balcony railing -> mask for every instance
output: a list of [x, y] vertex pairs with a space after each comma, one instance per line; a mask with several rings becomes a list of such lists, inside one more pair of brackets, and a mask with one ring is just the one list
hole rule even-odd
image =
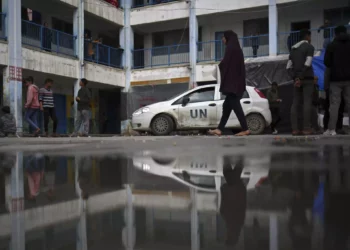
[[133, 50], [134, 69], [143, 68], [149, 68], [159, 66], [167, 66], [179, 64], [189, 64], [189, 44], [180, 44], [178, 45], [167, 46], [161, 47], [156, 47], [147, 49]]
[[39, 48], [48, 52], [54, 52], [52, 53], [62, 54], [70, 56], [76, 56], [75, 49], [75, 43], [76, 37], [70, 34], [65, 33], [57, 30], [51, 29], [41, 25], [28, 21], [22, 20], [22, 43], [26, 45], [34, 47]]
[[123, 49], [119, 48], [116, 48], [108, 46], [95, 42], [88, 40], [86, 40], [84, 46], [84, 59], [91, 62], [117, 68], [122, 68], [122, 63]]
[[151, 5], [155, 5], [159, 4], [173, 2], [178, 1], [180, 0], [134, 0], [132, 7], [133, 8], [137, 8]]
[[[245, 58], [251, 58], [265, 56], [269, 56], [269, 35], [261, 35], [257, 36], [244, 37], [239, 38], [240, 45], [242, 49]], [[202, 42], [197, 44], [197, 62], [215, 61], [219, 61], [223, 58], [225, 51], [225, 46], [221, 40], [216, 41]]]
[[0, 39], [6, 39], [6, 22], [5, 24], [6, 18], [6, 14], [4, 13], [0, 13]]
[[[321, 50], [327, 46], [334, 38], [335, 32], [334, 34], [335, 27], [328, 27], [330, 28], [322, 29], [311, 29], [311, 43], [315, 48], [315, 50]], [[300, 35], [300, 31], [295, 31], [291, 32], [282, 32], [278, 34], [278, 48], [279, 54], [289, 54], [292, 47], [294, 45], [300, 41], [301, 40]], [[348, 32], [350, 31], [350, 25], [347, 26]]]

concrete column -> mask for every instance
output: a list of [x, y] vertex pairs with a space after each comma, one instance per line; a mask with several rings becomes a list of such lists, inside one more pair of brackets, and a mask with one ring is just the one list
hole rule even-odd
[[276, 214], [272, 213], [271, 213], [269, 217], [269, 223], [270, 247], [269, 249], [272, 250], [277, 250], [279, 249], [278, 240], [278, 218]]
[[[85, 27], [84, 20], [84, 0], [79, 0], [79, 4], [77, 9], [75, 10], [73, 18], [73, 30], [75, 37], [76, 35], [75, 52], [77, 57], [79, 61], [79, 66], [77, 70], [77, 74], [76, 78], [79, 79], [75, 82], [74, 87], [74, 97], [76, 97], [80, 88], [79, 83], [80, 83], [80, 79], [85, 77], [84, 64], [84, 35], [85, 37], [84, 31]], [[77, 103], [75, 102], [74, 108], [75, 110], [75, 114], [77, 114]]]
[[124, 49], [123, 58], [123, 65], [125, 72], [126, 75], [125, 80], [125, 85], [124, 92], [129, 92], [130, 88], [131, 76], [131, 71], [133, 64], [133, 56], [132, 51], [134, 48], [134, 37], [132, 28], [130, 24], [130, 14], [131, 10], [132, 0], [123, 0], [122, 5], [124, 9], [124, 26], [120, 31], [120, 44], [123, 49]]
[[11, 229], [12, 232], [11, 237], [11, 248], [9, 249], [24, 250], [25, 248], [25, 224], [24, 201], [24, 184], [23, 175], [24, 171], [23, 164], [23, 153], [17, 153], [13, 156], [15, 164], [12, 168], [11, 173], [11, 203], [10, 208], [12, 224]]
[[8, 41], [8, 64], [3, 73], [4, 78], [3, 83], [3, 95], [4, 105], [10, 106], [11, 110], [15, 117], [17, 126], [17, 132], [22, 132], [23, 127], [22, 124], [22, 116], [23, 118], [22, 109], [22, 42], [21, 19], [21, 0], [3, 0], [2, 3], [3, 13], [4, 11], [7, 15], [5, 20], [6, 24], [6, 28], [5, 28]]
[[278, 12], [276, 2], [276, 0], [269, 0], [269, 55], [272, 56], [276, 56], [278, 51], [278, 38], [277, 34], [278, 30]]
[[191, 71], [190, 76], [189, 89], [193, 88], [197, 86], [196, 77], [196, 72], [197, 56], [197, 52], [198, 32], [198, 23], [196, 15], [196, 0], [191, 0], [189, 3], [189, 27], [190, 47], [190, 69]]
[[197, 204], [197, 200], [198, 198], [196, 189], [192, 188], [190, 189], [191, 203], [191, 250], [199, 250], [200, 248], [200, 241], [199, 226], [199, 222]]

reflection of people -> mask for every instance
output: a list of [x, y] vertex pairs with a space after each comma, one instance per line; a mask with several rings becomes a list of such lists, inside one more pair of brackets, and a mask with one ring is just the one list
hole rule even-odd
[[297, 191], [291, 201], [290, 206], [291, 214], [289, 218], [289, 222], [288, 224], [289, 230], [289, 234], [292, 240], [293, 249], [298, 250], [307, 250], [311, 249], [311, 237], [312, 229], [306, 215], [307, 204], [305, 195], [301, 191]]
[[281, 120], [280, 111], [280, 104], [282, 101], [279, 96], [278, 85], [276, 82], [273, 82], [271, 87], [268, 91], [267, 94], [267, 98], [269, 102], [270, 109], [272, 117], [271, 129], [273, 134], [275, 135], [279, 133], [278, 132], [276, 128], [278, 124]]
[[221, 186], [221, 195], [222, 197], [220, 209], [220, 213], [226, 224], [227, 232], [226, 245], [233, 246], [237, 245], [241, 231], [245, 221], [246, 208], [247, 192], [246, 188], [243, 182], [240, 178], [243, 170], [243, 159], [240, 159], [236, 166], [232, 169], [231, 161], [228, 157], [224, 157], [224, 161], [223, 172], [226, 182], [226, 183]]
[[246, 83], [245, 78], [246, 74], [245, 69], [244, 58], [243, 53], [238, 40], [237, 34], [232, 31], [226, 31], [224, 34], [223, 41], [226, 46], [225, 54], [224, 58], [219, 65], [221, 77], [221, 81], [220, 92], [227, 96], [223, 104], [223, 110], [221, 120], [219, 125], [217, 129], [208, 131], [211, 135], [221, 135], [227, 123], [229, 118], [232, 111], [234, 111], [239, 121], [243, 131], [239, 133], [235, 136], [246, 136], [250, 134], [250, 132], [246, 120], [244, 112], [241, 105], [240, 101], [246, 89]]
[[79, 170], [78, 171], [78, 182], [80, 190], [80, 194], [83, 199], [88, 199], [92, 188], [91, 172], [92, 170], [92, 160], [90, 157], [86, 156], [82, 156], [77, 158]]
[[43, 156], [42, 156], [38, 154], [36, 155], [32, 155], [27, 157], [25, 161], [25, 168], [27, 175], [28, 180], [29, 192], [28, 199], [31, 200], [35, 200], [38, 195], [39, 195], [41, 182], [43, 178], [44, 172], [44, 164], [43, 160], [44, 160]]

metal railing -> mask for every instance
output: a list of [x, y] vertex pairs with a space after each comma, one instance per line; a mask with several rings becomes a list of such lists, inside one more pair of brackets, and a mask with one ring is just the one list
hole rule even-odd
[[[240, 45], [242, 49], [245, 58], [267, 56], [269, 55], [269, 35], [261, 35], [257, 36], [244, 37], [239, 38]], [[200, 42], [197, 45], [197, 61], [200, 62], [214, 61], [218, 61], [222, 60], [225, 52], [225, 46], [221, 40], [216, 40], [218, 41]]]
[[76, 57], [75, 46], [76, 37], [70, 34], [65, 33], [57, 30], [51, 29], [41, 25], [28, 21], [22, 20], [22, 43], [26, 45], [39, 48], [48, 52], [54, 52], [58, 54], [62, 54]]
[[0, 39], [4, 39], [4, 41], [7, 37], [6, 36], [6, 14], [4, 13], [0, 13]]
[[85, 40], [84, 49], [84, 60], [112, 67], [118, 68], [122, 68], [122, 58], [124, 50], [120, 48], [116, 48], [108, 46], [89, 40]]
[[167, 66], [179, 64], [189, 64], [189, 44], [180, 44], [178, 45], [167, 46], [161, 47], [156, 47], [148, 49], [144, 49], [134, 50], [133, 53], [134, 69], [142, 68], [149, 68], [159, 66]]
[[151, 5], [155, 5], [159, 4], [173, 2], [178, 1], [180, 0], [133, 0], [133, 3], [132, 8], [137, 8]]
[[[311, 29], [311, 43], [315, 48], [315, 50], [321, 50], [325, 48], [334, 38], [335, 34], [334, 29], [335, 31], [335, 27], [327, 27], [329, 28], [319, 29]], [[289, 54], [292, 47], [294, 45], [300, 41], [301, 41], [300, 35], [300, 31], [294, 31], [290, 32], [284, 32], [278, 33], [278, 50], [279, 54]], [[349, 33], [350, 31], [350, 25], [346, 26], [348, 30]]]

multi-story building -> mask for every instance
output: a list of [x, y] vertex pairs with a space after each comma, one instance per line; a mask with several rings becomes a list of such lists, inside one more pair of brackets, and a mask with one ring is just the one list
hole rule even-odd
[[[78, 90], [77, 80], [82, 77], [87, 78], [94, 93], [93, 114], [95, 120], [94, 133], [99, 131], [101, 116], [109, 116], [109, 121], [106, 132], [119, 132], [120, 120], [126, 120], [125, 106], [136, 108], [151, 101], [157, 101], [189, 86], [216, 80], [211, 72], [222, 58], [224, 50], [221, 38], [225, 30], [232, 29], [238, 34], [245, 57], [251, 61], [258, 57], [284, 58], [293, 42], [298, 39], [298, 31], [306, 28], [312, 31], [312, 42], [317, 50], [322, 50], [325, 39], [333, 38], [333, 26], [341, 24], [348, 25], [350, 20], [349, 0], [219, 0], [125, 0], [121, 2], [96, 0], [2, 0], [1, 38], [0, 49], [2, 55], [0, 63], [3, 67], [5, 98], [10, 80], [15, 81], [18, 77], [10, 77], [12, 66], [23, 69], [22, 77], [32, 75], [40, 86], [46, 77], [54, 78], [58, 102], [61, 107], [58, 111], [61, 131], [66, 133], [73, 93]], [[121, 93], [142, 93], [135, 96], [130, 95], [131, 101], [126, 102]], [[154, 86], [150, 94], [144, 94], [148, 86]], [[320, 29], [327, 19], [330, 24], [324, 29]], [[19, 9], [22, 5], [22, 16]], [[158, 98], [155, 92], [159, 91]]]

